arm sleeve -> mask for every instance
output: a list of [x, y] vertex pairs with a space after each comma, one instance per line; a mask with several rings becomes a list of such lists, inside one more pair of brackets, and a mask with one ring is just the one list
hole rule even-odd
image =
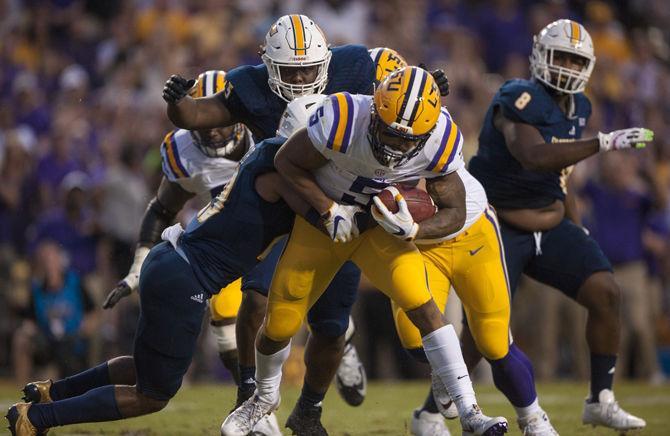
[[228, 110], [231, 116], [235, 122], [243, 122], [247, 113], [247, 109], [242, 100], [237, 93], [231, 81], [226, 78], [223, 91], [220, 92], [214, 95]]

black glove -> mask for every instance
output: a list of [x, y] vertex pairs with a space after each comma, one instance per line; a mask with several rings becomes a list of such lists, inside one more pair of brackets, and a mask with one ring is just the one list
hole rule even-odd
[[436, 82], [439, 89], [440, 95], [443, 97], [449, 95], [449, 82], [444, 70], [440, 69], [432, 70], [434, 71], [429, 71], [426, 65], [422, 63], [418, 67], [430, 72]]
[[120, 281], [116, 286], [108, 295], [103, 304], [103, 309], [108, 309], [114, 307], [121, 299], [130, 295], [132, 291], [125, 281]]
[[183, 98], [194, 85], [196, 81], [195, 79], [187, 80], [178, 75], [172, 75], [167, 81], [164, 87], [162, 95], [163, 98], [167, 103], [174, 104]]

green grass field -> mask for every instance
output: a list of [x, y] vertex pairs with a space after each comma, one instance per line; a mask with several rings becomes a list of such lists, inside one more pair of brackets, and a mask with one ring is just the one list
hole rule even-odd
[[[112, 423], [79, 425], [51, 430], [49, 436], [83, 435], [218, 435], [220, 423], [231, 407], [234, 400], [234, 390], [231, 386], [198, 385], [184, 387], [166, 409], [153, 415]], [[411, 382], [407, 383], [384, 382], [370, 384], [366, 401], [359, 408], [352, 408], [343, 403], [333, 388], [326, 399], [323, 422], [331, 435], [408, 435], [410, 411], [422, 402], [426, 392], [427, 383]], [[586, 384], [565, 384], [539, 384], [539, 391], [541, 402], [561, 435], [614, 435], [613, 431], [580, 425], [583, 398], [586, 392]], [[670, 417], [670, 386], [652, 387], [646, 385], [618, 383], [616, 390], [618, 399], [630, 412], [647, 419], [647, 429], [636, 434], [659, 436], [670, 435], [670, 430], [664, 420]], [[493, 386], [477, 386], [479, 402], [488, 415], [505, 415], [511, 422], [511, 435], [520, 435], [515, 423], [513, 410]], [[283, 390], [282, 404], [278, 412], [280, 424], [284, 423], [293, 406], [299, 392], [295, 387]], [[18, 388], [6, 383], [0, 383], [0, 405], [4, 410], [19, 398]], [[455, 436], [460, 434], [458, 422], [449, 422], [449, 428]]]

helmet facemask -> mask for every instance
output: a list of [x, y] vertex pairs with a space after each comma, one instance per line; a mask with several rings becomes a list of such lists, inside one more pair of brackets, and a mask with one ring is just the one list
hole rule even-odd
[[213, 129], [196, 131], [191, 131], [191, 133], [194, 143], [206, 156], [213, 157], [231, 157], [239, 148], [246, 148], [246, 129], [241, 123], [237, 123], [230, 127]]
[[[382, 165], [392, 169], [401, 166], [417, 155], [423, 148], [430, 136], [431, 132], [421, 135], [413, 135], [401, 132], [387, 125], [377, 116], [373, 105], [372, 110], [371, 119], [368, 129], [368, 139], [370, 143], [373, 156]], [[396, 137], [415, 142], [415, 146], [408, 150], [403, 152], [385, 144], [381, 138], [382, 134]]]
[[[313, 94], [319, 94], [325, 89], [328, 79], [328, 68], [331, 56], [331, 52], [329, 50], [325, 58], [317, 61], [309, 62], [292, 63], [286, 62], [278, 62], [271, 59], [265, 54], [261, 56], [266, 67], [269, 75], [268, 83], [272, 91], [286, 101], [289, 102], [301, 96]], [[313, 82], [305, 84], [293, 84], [282, 78], [282, 68], [303, 68], [305, 67], [316, 67], [317, 71], [316, 76]]]

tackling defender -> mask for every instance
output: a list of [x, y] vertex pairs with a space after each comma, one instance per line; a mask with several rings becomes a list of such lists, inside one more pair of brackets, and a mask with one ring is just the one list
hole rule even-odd
[[[591, 103], [583, 93], [596, 61], [591, 36], [581, 24], [563, 18], [550, 24], [535, 37], [530, 62], [532, 80], [517, 79], [506, 82], [496, 94], [486, 115], [479, 139], [479, 150], [470, 163], [470, 171], [482, 184], [500, 219], [511, 291], [515, 290], [521, 273], [558, 289], [588, 310], [586, 335], [591, 354], [591, 379], [590, 394], [585, 402], [582, 421], [586, 424], [601, 425], [619, 430], [626, 430], [645, 427], [645, 422], [620, 408], [614, 398], [612, 387], [620, 330], [620, 291], [614, 280], [610, 264], [595, 241], [578, 225], [566, 218], [566, 180], [574, 164], [596, 153], [642, 147], [653, 139], [653, 132], [643, 128], [632, 128], [599, 134], [596, 138], [580, 139], [591, 112]], [[469, 350], [474, 350], [470, 339]]]
[[[373, 283], [400, 305], [420, 331], [429, 362], [457, 402], [464, 434], [503, 434], [507, 429], [505, 418], [488, 418], [479, 411], [453, 326], [444, 323], [425, 283], [422, 257], [412, 244], [403, 240], [414, 237], [431, 238], [436, 230], [451, 233], [463, 226], [464, 199], [451, 195], [451, 184], [461, 182], [456, 173], [458, 162], [454, 165], [444, 164], [434, 173], [428, 168], [433, 160], [444, 156], [439, 141], [448, 123], [446, 115], [440, 109], [438, 87], [430, 74], [418, 67], [407, 67], [388, 76], [372, 97], [340, 93], [330, 96], [311, 116], [308, 129], [301, 129], [290, 138], [277, 154], [275, 164], [290, 186], [321, 215], [326, 235], [303, 219], [297, 217], [272, 281], [266, 316], [257, 340], [257, 393], [227, 417], [222, 426], [222, 434], [229, 436], [246, 435], [260, 418], [278, 407], [281, 369], [290, 349], [290, 339], [299, 328], [308, 310], [318, 299], [340, 266], [349, 259], [359, 265]], [[423, 177], [442, 194], [438, 200], [444, 208], [420, 228], [395, 228], [394, 236], [378, 227], [360, 232], [355, 217], [377, 192], [393, 182], [413, 181]]]

